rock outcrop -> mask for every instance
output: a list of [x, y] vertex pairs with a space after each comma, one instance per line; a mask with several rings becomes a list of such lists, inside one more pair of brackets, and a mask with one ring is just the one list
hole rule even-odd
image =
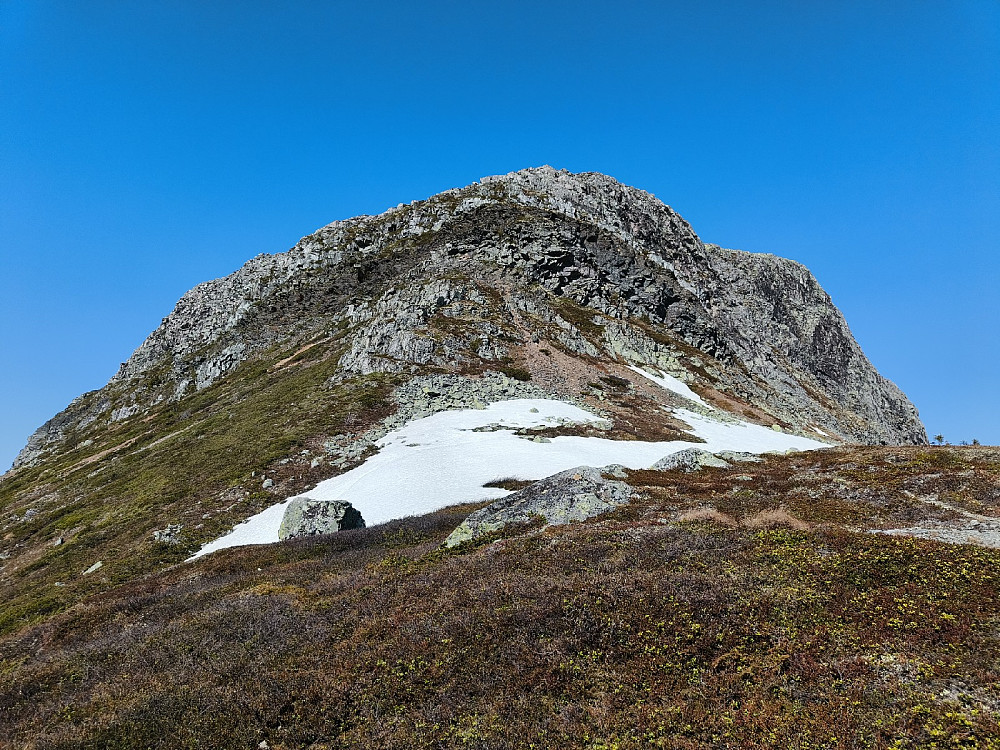
[[731, 464], [708, 451], [694, 448], [690, 448], [676, 452], [661, 459], [652, 465], [652, 469], [661, 471], [680, 470], [684, 472], [694, 472], [706, 467], [721, 468], [728, 468]]
[[359, 511], [346, 501], [319, 501], [306, 497], [299, 497], [292, 500], [285, 511], [278, 533], [279, 540], [333, 533], [341, 530], [365, 528], [365, 523]]
[[546, 524], [561, 524], [583, 520], [605, 513], [630, 501], [634, 491], [626, 483], [608, 478], [604, 475], [624, 475], [620, 467], [611, 466], [600, 469], [580, 467], [561, 472], [536, 482], [473, 513], [446, 539], [445, 546], [453, 547], [498, 531], [511, 524], [526, 524], [542, 518]]
[[740, 451], [720, 451], [716, 456], [725, 461], [739, 463], [744, 462], [757, 463], [763, 460], [758, 454]]
[[179, 524], [168, 524], [164, 529], [152, 531], [152, 537], [154, 541], [166, 544], [179, 544], [181, 540], [180, 535], [184, 527]]
[[649, 367], [677, 375], [724, 406], [800, 433], [819, 430], [835, 441], [871, 443], [925, 443], [927, 436], [911, 403], [866, 360], [838, 310], [807, 269], [792, 261], [704, 244], [682, 218], [650, 194], [596, 173], [576, 174], [543, 167], [491, 178], [372, 216], [335, 222], [304, 238], [286, 253], [257, 256], [230, 276], [201, 284], [188, 293], [102, 390], [83, 395], [32, 435], [14, 467], [27, 466], [70, 446], [90, 429], [144, 417], [220, 381], [248, 361], [280, 348], [334, 341], [338, 347], [338, 378], [473, 373], [523, 366], [526, 353], [545, 351], [574, 358]]

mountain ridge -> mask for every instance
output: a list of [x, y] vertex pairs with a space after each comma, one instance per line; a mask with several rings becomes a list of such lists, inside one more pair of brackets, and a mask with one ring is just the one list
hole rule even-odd
[[[32, 435], [13, 467], [31, 465], [72, 433], [97, 421], [120, 422], [204, 389], [268, 347], [297, 336], [314, 337], [333, 326], [381, 325], [382, 333], [352, 347], [341, 369], [350, 373], [401, 372], [410, 367], [469, 365], [467, 361], [416, 330], [428, 322], [443, 299], [449, 304], [475, 293], [474, 286], [433, 275], [456, 270], [462, 257], [503, 270], [497, 282], [514, 280], [585, 307], [613, 325], [634, 320], [668, 328], [690, 347], [721, 362], [739, 361], [749, 377], [731, 376], [728, 391], [753, 405], [783, 403], [775, 416], [800, 430], [809, 422], [843, 439], [861, 442], [927, 442], [915, 410], [898, 389], [871, 368], [836, 308], [805, 266], [775, 256], [725, 249], [701, 241], [686, 221], [652, 195], [595, 172], [578, 174], [542, 167], [492, 177], [387, 211], [334, 222], [303, 238], [287, 253], [256, 256], [231, 275], [194, 286], [102, 389], [83, 395]], [[647, 340], [635, 345], [636, 326], [626, 326], [595, 348], [586, 336], [562, 342], [579, 354], [614, 356], [640, 364], [667, 365]], [[509, 345], [487, 343], [480, 361], [509, 357]], [[385, 317], [411, 318], [405, 326], [385, 326]]]

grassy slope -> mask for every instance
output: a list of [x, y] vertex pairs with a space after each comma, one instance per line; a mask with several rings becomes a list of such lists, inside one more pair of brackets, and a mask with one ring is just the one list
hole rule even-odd
[[[998, 455], [985, 450], [843, 449], [696, 474], [634, 472], [630, 481], [646, 490], [638, 502], [593, 522], [543, 530], [512, 530], [500, 541], [443, 554], [436, 546], [464, 516], [468, 507], [324, 538], [227, 551], [99, 595], [0, 642], [0, 720], [13, 747], [253, 747], [266, 738], [271, 747], [788, 747], [807, 748], [1000, 747], [1000, 551], [854, 532], [840, 524], [883, 526], [932, 514], [919, 499], [886, 501], [919, 487], [949, 501], [996, 514], [1000, 473]], [[679, 511], [709, 504], [741, 520], [780, 505], [811, 527], [807, 531], [675, 520]]]
[[[67, 437], [63, 445], [36, 467], [14, 472], [0, 479], [0, 552], [9, 556], [0, 569], [0, 635], [49, 617], [83, 598], [184, 560], [205, 542], [218, 537], [239, 521], [338, 472], [325, 462], [313, 468], [310, 457], [320, 455], [325, 438], [360, 434], [391, 412], [390, 390], [401, 381], [397, 376], [376, 374], [342, 380], [336, 367], [354, 331], [341, 326], [294, 338], [251, 359], [210, 387], [122, 422], [108, 424], [103, 420]], [[432, 324], [446, 320], [452, 332], [470, 339], [481, 317], [498, 318], [495, 299], [488, 311], [475, 306], [464, 314], [433, 318]], [[171, 524], [184, 525], [179, 544], [154, 543], [152, 533]], [[480, 362], [478, 369], [498, 369], [525, 380], [532, 376], [516, 362]], [[277, 483], [268, 491], [261, 487], [265, 475]], [[104, 566], [87, 576], [83, 572], [100, 560]]]
[[[239, 520], [275, 502], [278, 496], [260, 488], [265, 472], [279, 481], [279, 490], [316, 482], [331, 470], [310, 467], [308, 459], [288, 465], [278, 461], [309, 447], [315, 449], [325, 436], [361, 430], [388, 413], [387, 395], [393, 380], [379, 376], [356, 378], [331, 387], [325, 383], [335, 371], [339, 350], [336, 341], [314, 347], [276, 372], [268, 369], [300, 348], [297, 344], [244, 364], [236, 373], [212, 387], [139, 418], [94, 431], [92, 446], [71, 448], [36, 468], [15, 472], [0, 482], [0, 508], [7, 521], [2, 545], [13, 555], [0, 576], [4, 605], [0, 610], [0, 634], [53, 614], [79, 599], [184, 559], [203, 542], [218, 536]], [[182, 523], [185, 529], [179, 546], [153, 542], [152, 532], [170, 523]], [[87, 577], [80, 574], [98, 560], [105, 566]], [[75, 436], [70, 445], [89, 436]]]
[[[85, 597], [184, 560], [204, 543], [223, 534], [239, 521], [338, 472], [325, 463], [311, 467], [311, 456], [319, 455], [326, 437], [362, 433], [393, 410], [388, 395], [400, 378], [378, 374], [344, 379], [336, 377], [339, 358], [351, 340], [352, 329], [341, 326], [304, 333], [251, 359], [211, 387], [122, 422], [107, 424], [103, 419], [71, 435], [37, 467], [16, 471], [0, 479], [0, 552], [10, 559], [0, 558], [0, 635], [49, 617]], [[498, 300], [490, 299], [486, 309], [474, 306], [461, 315], [437, 316], [431, 323], [446, 321], [453, 333], [474, 341], [480, 318], [499, 319]], [[184, 525], [179, 545], [155, 543], [151, 534], [171, 523]], [[499, 369], [526, 380], [531, 376], [517, 362], [480, 362], [478, 369]], [[277, 482], [268, 492], [261, 487], [264, 475]], [[99, 560], [104, 566], [93, 574], [82, 574]], [[162, 376], [152, 372], [150, 382]]]

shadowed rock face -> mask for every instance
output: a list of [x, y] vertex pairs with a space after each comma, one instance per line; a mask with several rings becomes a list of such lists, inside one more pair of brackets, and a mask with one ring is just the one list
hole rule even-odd
[[868, 443], [926, 443], [926, 433], [912, 404], [866, 360], [838, 310], [807, 269], [792, 261], [704, 244], [683, 219], [653, 196], [596, 173], [574, 174], [543, 167], [491, 178], [376, 215], [335, 222], [308, 236], [286, 253], [257, 256], [230, 276], [201, 284], [188, 293], [102, 390], [82, 396], [32, 435], [14, 467], [28, 466], [68, 446], [88, 430], [137, 418], [221, 381], [243, 363], [277, 348], [338, 336], [344, 347], [339, 360], [340, 377], [385, 373], [481, 372], [517, 360], [525, 343], [537, 341], [571, 356], [658, 368], [704, 388], [795, 432], [819, 427], [834, 440]]

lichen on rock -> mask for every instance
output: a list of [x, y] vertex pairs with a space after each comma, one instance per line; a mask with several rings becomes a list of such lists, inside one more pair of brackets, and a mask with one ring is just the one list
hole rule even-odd
[[548, 524], [558, 525], [587, 519], [607, 512], [629, 502], [634, 491], [624, 482], [606, 478], [605, 474], [620, 476], [622, 471], [616, 466], [603, 469], [582, 466], [558, 473], [534, 483], [471, 514], [455, 530], [445, 541], [445, 547], [453, 547], [498, 531], [510, 524], [527, 524], [540, 517]]
[[359, 511], [346, 501], [319, 501], [306, 497], [294, 498], [285, 511], [278, 533], [279, 541], [299, 537], [333, 533], [341, 530], [365, 528], [365, 523]]
[[731, 464], [708, 451], [695, 448], [689, 448], [671, 454], [657, 461], [651, 468], [658, 471], [680, 470], [686, 472], [697, 471], [705, 467], [722, 468], [728, 468]]

